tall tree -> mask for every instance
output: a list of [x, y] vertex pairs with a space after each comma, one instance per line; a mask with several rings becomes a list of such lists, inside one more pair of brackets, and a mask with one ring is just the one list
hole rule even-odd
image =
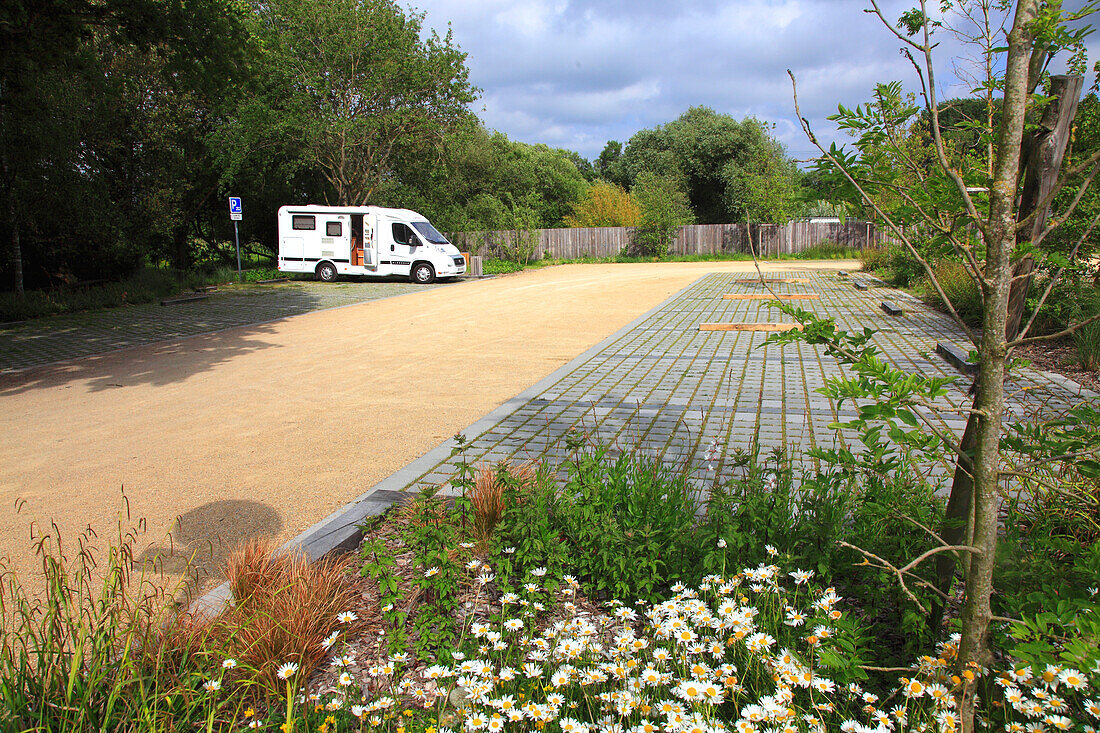
[[[719, 223], [744, 220], [746, 214], [745, 187], [741, 184], [743, 177], [754, 176], [759, 182], [762, 176], [785, 178], [793, 174], [793, 166], [780, 145], [770, 137], [768, 125], [751, 117], [740, 121], [706, 107], [693, 107], [673, 121], [654, 129], [640, 131], [632, 137], [622, 155], [621, 166], [630, 185], [643, 170], [662, 176], [675, 176], [682, 180], [696, 217], [700, 223]], [[769, 183], [763, 189], [782, 189], [786, 186]]]
[[269, 78], [242, 112], [240, 123], [241, 143], [247, 151], [272, 144], [272, 136], [286, 136], [301, 141], [302, 164], [320, 169], [329, 183], [329, 203], [366, 204], [391, 171], [397, 148], [428, 150], [439, 144], [448, 130], [466, 116], [466, 105], [475, 99], [475, 90], [469, 85], [464, 53], [457, 48], [449, 31], [443, 38], [434, 32], [421, 39], [423, 14], [407, 13], [390, 0], [276, 0], [255, 5], [257, 34], [262, 40], [264, 65]]
[[[860, 184], [862, 158], [817, 145], [829, 162], [842, 172], [918, 261], [979, 354], [971, 416], [973, 423], [973, 449], [959, 455], [959, 463], [970, 476], [969, 527], [963, 543], [942, 545], [923, 559], [946, 553], [961, 553], [967, 557], [958, 662], [961, 679], [954, 691], [966, 733], [973, 731], [977, 676], [992, 659], [989, 634], [1002, 479], [1005, 474], [1002, 451], [1006, 367], [1012, 348], [1030, 342], [1026, 326], [1019, 337], [1008, 339], [1006, 331], [1014, 263], [1018, 260], [1017, 233], [1033, 224], [1029, 217], [1017, 222], [1017, 199], [1020, 189], [1022, 152], [1035, 69], [1044, 67], [1061, 39], [1067, 39], [1067, 23], [1081, 18], [1081, 13], [1063, 13], [1060, 3], [1022, 0], [1007, 8], [1003, 71], [985, 80], [987, 88], [1003, 90], [996, 130], [987, 130], [982, 139], [991, 140], [992, 165], [962, 169], [951, 162], [940, 126], [940, 107], [933, 52], [938, 24], [930, 18], [924, 0], [897, 23], [886, 18], [877, 0], [871, 0], [872, 9], [897, 38], [916, 68], [935, 152], [935, 175], [919, 175], [913, 190], [898, 192], [903, 201], [898, 211], [922, 220], [924, 231], [933, 231], [951, 246], [982, 294], [982, 329], [976, 333], [959, 318], [937, 282], [933, 268], [913, 241], [912, 233], [899, 226], [894, 216], [877, 205], [873, 193]], [[889, 119], [872, 111], [840, 109], [840, 122], [858, 131], [863, 142], [882, 140]], [[1077, 167], [1076, 172], [1091, 171], [1085, 188], [1100, 167], [1098, 154]], [[802, 124], [812, 142], [818, 142], [804, 118]]]

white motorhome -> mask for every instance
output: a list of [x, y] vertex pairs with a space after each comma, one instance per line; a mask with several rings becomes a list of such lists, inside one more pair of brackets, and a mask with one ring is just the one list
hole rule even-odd
[[322, 281], [331, 282], [341, 275], [370, 276], [407, 275], [414, 283], [428, 284], [439, 278], [453, 277], [466, 273], [466, 261], [459, 251], [421, 215], [414, 211], [370, 206], [333, 206], [305, 205], [280, 207], [278, 214], [278, 271], [299, 273], [312, 272]]

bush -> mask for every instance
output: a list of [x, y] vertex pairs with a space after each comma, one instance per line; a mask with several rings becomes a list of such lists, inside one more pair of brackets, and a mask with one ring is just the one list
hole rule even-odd
[[685, 476], [664, 466], [656, 460], [629, 453], [611, 461], [602, 447], [592, 452], [583, 452], [566, 462], [568, 477], [553, 508], [555, 525], [568, 549], [569, 564], [599, 597], [640, 598], [654, 599], [668, 584], [690, 571], [698, 553], [692, 537], [699, 494]]
[[[939, 261], [933, 268], [936, 279], [960, 318], [971, 325], [980, 325], [982, 317], [982, 293], [961, 262]], [[923, 299], [931, 304], [943, 307], [943, 301], [928, 279], [923, 277], [918, 283], [917, 287]]]
[[862, 249], [849, 247], [835, 242], [823, 241], [796, 254], [796, 259], [810, 260], [849, 259], [862, 258]]
[[[1059, 332], [1100, 312], [1100, 286], [1090, 278], [1077, 276], [1062, 279], [1054, 287], [1035, 320], [1029, 335], [1041, 335]], [[1030, 289], [1027, 305], [1022, 323], [1026, 324], [1033, 314], [1039, 299], [1049, 285], [1049, 276], [1041, 275], [1035, 278]]]
[[524, 264], [516, 261], [504, 259], [487, 257], [483, 261], [483, 274], [489, 275], [492, 274], [504, 274], [521, 271], [526, 268]]
[[864, 248], [859, 255], [863, 270], [876, 273], [892, 285], [899, 287], [909, 287], [925, 275], [925, 270], [903, 245], [893, 244]]

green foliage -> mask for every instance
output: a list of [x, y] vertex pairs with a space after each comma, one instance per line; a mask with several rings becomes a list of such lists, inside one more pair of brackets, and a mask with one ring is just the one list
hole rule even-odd
[[[962, 263], [944, 260], [935, 264], [933, 268], [936, 280], [959, 316], [966, 322], [972, 325], [981, 324], [983, 309], [983, 299], [980, 289]], [[944, 305], [939, 295], [934, 289], [926, 276], [917, 282], [916, 286], [921, 295], [926, 301], [936, 305]]]
[[633, 136], [620, 155], [618, 143], [610, 142], [595, 165], [609, 181], [633, 188], [643, 172], [680, 179], [692, 210], [699, 223], [721, 223], [746, 220], [751, 211], [753, 217], [768, 215], [785, 221], [790, 211], [800, 175], [779, 144], [771, 137], [769, 125], [753, 118], [746, 118], [740, 122], [705, 107], [693, 107], [675, 120], [659, 127], [640, 131]]
[[454, 44], [450, 35], [421, 34], [423, 16], [408, 12], [390, 0], [355, 2], [348, 0], [280, 0], [259, 6], [253, 30], [259, 41], [266, 83], [246, 100], [238, 131], [240, 156], [257, 147], [286, 147], [296, 143], [301, 163], [321, 171], [327, 182], [330, 203], [360, 206], [372, 200], [372, 193], [392, 170], [394, 150], [415, 144], [423, 152], [425, 140], [437, 139], [466, 115], [465, 105], [475, 99], [465, 69], [465, 56]]
[[[722, 177], [725, 182], [726, 207], [728, 211], [740, 211], [745, 221], [756, 222], [785, 223], [793, 217], [797, 207], [798, 183], [800, 175], [794, 162], [788, 158], [782, 145], [762, 132], [763, 139], [759, 140], [745, 161], [733, 160], [726, 163], [722, 170]], [[765, 127], [760, 123], [756, 123], [759, 128]]]
[[430, 217], [441, 231], [463, 232], [503, 230], [511, 228], [509, 221], [514, 206], [527, 207], [535, 212], [537, 228], [561, 226], [563, 218], [571, 213], [573, 205], [583, 197], [588, 185], [569, 151], [511, 141], [501, 133], [489, 133], [472, 116], [446, 135], [441, 145], [429, 155], [415, 149], [402, 153], [395, 161], [396, 176], [381, 186], [375, 204], [413, 208]]
[[415, 582], [420, 595], [420, 605], [412, 623], [413, 647], [419, 660], [428, 661], [437, 658], [447, 662], [458, 638], [455, 626], [454, 611], [457, 606], [457, 595], [464, 572], [462, 566], [453, 553], [458, 543], [459, 533], [455, 519], [442, 500], [432, 497], [430, 492], [418, 497], [409, 509], [409, 523], [405, 533], [405, 541], [415, 554], [415, 566], [420, 570]]
[[488, 257], [483, 260], [483, 273], [487, 275], [496, 274], [506, 274], [521, 271], [525, 269], [524, 264], [515, 261], [492, 257]]
[[635, 231], [629, 254], [647, 257], [666, 257], [678, 227], [695, 222], [687, 197], [676, 177], [666, 175], [662, 176], [646, 171], [638, 176], [631, 192], [640, 207], [641, 215], [639, 226]]
[[[1097, 228], [1089, 229], [1100, 210], [1100, 190], [1095, 186], [1090, 186], [1084, 193], [1078, 206], [1064, 224], [1054, 229], [1044, 241], [1042, 249], [1068, 255], [1080, 243], [1078, 256], [1085, 259], [1100, 251], [1100, 232]], [[1069, 170], [1100, 150], [1100, 100], [1093, 90], [1080, 101], [1074, 123], [1073, 143], [1068, 150], [1063, 162], [1063, 171]], [[1055, 198], [1052, 209], [1056, 211], [1065, 211], [1078, 193], [1087, 176], [1087, 171], [1068, 177], [1064, 187]]]
[[1092, 371], [1100, 371], [1100, 321], [1093, 321], [1080, 327], [1074, 334], [1074, 342], [1077, 349], [1079, 362], [1083, 368]]
[[364, 577], [369, 577], [377, 583], [379, 591], [379, 605], [387, 627], [386, 645], [391, 655], [404, 652], [407, 643], [406, 626], [406, 614], [402, 613], [399, 607], [402, 597], [395, 568], [396, 560], [382, 537], [372, 537], [368, 534], [362, 543], [359, 552], [362, 563], [360, 574]]
[[557, 488], [546, 471], [538, 471], [533, 482], [519, 482], [506, 466], [498, 466], [497, 471], [498, 479], [504, 484], [504, 509], [494, 533], [492, 546], [497, 559], [495, 563], [500, 586], [506, 590], [516, 590], [515, 584], [524, 580], [537, 568], [545, 568], [551, 578], [560, 578], [569, 563], [568, 550], [559, 533], [554, 512], [557, 501]]
[[862, 253], [862, 249], [848, 247], [835, 242], [823, 241], [794, 255], [795, 259], [807, 260], [850, 259], [859, 259]]
[[571, 566], [591, 590], [604, 598], [644, 598], [653, 600], [664, 587], [690, 567], [695, 551], [691, 535], [695, 520], [697, 492], [685, 476], [641, 455], [625, 454], [613, 461], [608, 458], [605, 448], [591, 452], [581, 452], [566, 463], [568, 477], [553, 508], [555, 522], [568, 550]]
[[539, 217], [535, 208], [526, 204], [512, 204], [511, 208], [506, 212], [505, 229], [509, 230], [503, 245], [499, 249], [502, 259], [516, 263], [522, 266], [531, 261], [539, 244]]
[[[1029, 335], [1052, 334], [1066, 329], [1091, 317], [1100, 312], [1100, 281], [1096, 280], [1090, 272], [1075, 272], [1061, 278], [1055, 285], [1032, 326]], [[1050, 284], [1050, 275], [1040, 274], [1034, 280], [1023, 321], [1025, 323], [1031, 318], [1038, 303], [1038, 299]]]

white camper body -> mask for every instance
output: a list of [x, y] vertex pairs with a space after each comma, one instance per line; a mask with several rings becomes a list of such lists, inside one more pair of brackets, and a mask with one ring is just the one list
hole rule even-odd
[[315, 273], [318, 279], [331, 283], [341, 275], [368, 276], [408, 276], [413, 282], [428, 284], [439, 278], [453, 277], [466, 273], [466, 261], [459, 251], [421, 215], [411, 210], [374, 207], [304, 205], [280, 207], [278, 214], [278, 270], [284, 272]]

